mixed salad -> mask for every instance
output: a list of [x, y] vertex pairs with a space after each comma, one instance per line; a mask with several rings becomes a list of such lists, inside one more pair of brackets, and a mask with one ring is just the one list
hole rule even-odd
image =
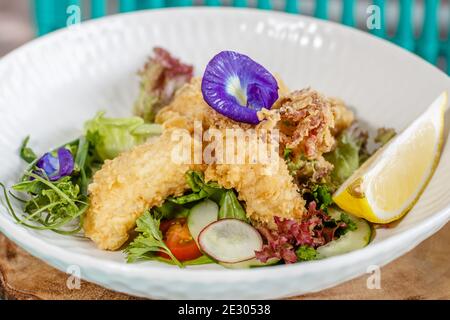
[[[180, 61], [163, 48], [155, 48], [152, 55], [140, 72], [140, 92], [134, 107], [134, 116], [126, 118], [108, 118], [102, 111], [84, 124], [84, 135], [39, 156], [30, 148], [28, 136], [20, 148], [20, 156], [28, 165], [19, 181], [9, 189], [2, 184], [6, 207], [17, 223], [28, 228], [53, 231], [64, 235], [89, 237], [101, 250], [123, 250], [129, 263], [145, 260], [156, 260], [180, 266], [213, 263], [218, 263], [228, 268], [243, 268], [321, 259], [362, 248], [370, 242], [373, 226], [367, 221], [342, 210], [334, 203], [332, 195], [376, 150], [388, 142], [396, 133], [391, 129], [380, 129], [374, 140], [375, 148], [369, 152], [367, 132], [360, 128], [352, 112], [341, 100], [327, 97], [309, 88], [290, 92], [280, 79], [246, 55], [230, 51], [220, 52], [209, 62], [201, 78], [193, 78], [193, 67]], [[214, 129], [221, 133], [230, 129], [278, 131], [277, 158], [280, 163], [273, 174], [264, 174], [267, 164], [253, 163], [203, 162], [177, 163], [170, 158], [174, 145], [172, 132], [183, 128], [191, 138], [195, 136], [196, 122], [204, 129]], [[12, 201], [22, 203], [23, 213], [14, 212]]]

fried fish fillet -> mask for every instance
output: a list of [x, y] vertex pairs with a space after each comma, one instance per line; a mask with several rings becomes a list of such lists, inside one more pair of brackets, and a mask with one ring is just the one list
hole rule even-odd
[[276, 171], [271, 174], [267, 174], [265, 165], [259, 164], [218, 164], [208, 166], [205, 172], [205, 179], [209, 181], [216, 181], [225, 188], [235, 188], [238, 193], [239, 200], [244, 201], [247, 215], [251, 220], [253, 224], [260, 225], [264, 225], [272, 229], [276, 228], [274, 221], [275, 216], [292, 219], [300, 219], [305, 211], [305, 202], [297, 191], [297, 187], [294, 183], [291, 175], [290, 177], [286, 164], [281, 160]]
[[172, 195], [177, 196], [182, 194], [188, 187], [185, 180], [185, 172], [190, 169], [190, 165], [176, 163], [170, 158], [174, 143], [171, 138], [171, 132], [167, 131], [160, 136], [151, 138], [148, 142], [120, 155], [112, 160], [106, 160], [102, 168], [94, 175], [93, 182], [89, 185], [90, 199], [90, 206], [86, 214], [84, 222], [85, 235], [94, 241], [97, 246], [102, 249], [113, 250], [118, 249], [128, 238], [129, 231], [133, 229], [137, 220], [147, 208], [161, 205], [166, 198]]
[[172, 161], [171, 156], [172, 151], [178, 141], [172, 141], [171, 136], [173, 130], [179, 128], [193, 130], [194, 120], [202, 121], [202, 115], [206, 113], [209, 107], [203, 100], [200, 90], [200, 80], [196, 79], [178, 91], [175, 99], [158, 114], [157, 122], [164, 124], [165, 130], [162, 136], [151, 138], [148, 142], [120, 155], [116, 159], [106, 161], [102, 167], [93, 177], [93, 182], [89, 185], [90, 205], [85, 217], [84, 224], [85, 235], [94, 241], [99, 248], [109, 250], [115, 250], [125, 243], [138, 218], [145, 210], [162, 204], [167, 197], [180, 195], [188, 188], [185, 177], [185, 172], [192, 168], [192, 164], [180, 164]]
[[[201, 79], [196, 78], [178, 90], [172, 102], [161, 110], [156, 116], [156, 122], [162, 124], [165, 130], [162, 136], [152, 138], [148, 142], [129, 151], [110, 161], [106, 161], [102, 168], [95, 174], [93, 181], [89, 187], [90, 197], [90, 207], [86, 215], [84, 223], [85, 234], [94, 241], [100, 249], [117, 250], [128, 238], [130, 230], [134, 228], [137, 218], [148, 208], [161, 205], [167, 197], [181, 195], [188, 187], [185, 180], [185, 172], [191, 169], [204, 171], [206, 180], [216, 181], [226, 188], [235, 188], [239, 194], [239, 199], [245, 202], [247, 214], [255, 224], [264, 224], [273, 228], [273, 216], [297, 219], [301, 218], [304, 210], [304, 201], [300, 195], [283, 159], [279, 158], [278, 166], [272, 174], [267, 174], [267, 164], [232, 164], [220, 163], [196, 165], [175, 163], [170, 156], [175, 142], [171, 138], [172, 129], [183, 128], [192, 134], [194, 127], [194, 122], [198, 121], [204, 129], [215, 128], [222, 130], [229, 128], [249, 129], [251, 125], [235, 122], [217, 113], [206, 104], [201, 93]], [[279, 117], [261, 121], [257, 128], [273, 128], [279, 124]]]
[[[250, 158], [251, 150], [255, 150], [247, 140], [245, 156], [243, 163], [211, 163], [207, 163], [197, 168], [204, 170], [206, 180], [215, 181], [227, 189], [234, 188], [238, 193], [239, 199], [245, 202], [247, 215], [255, 224], [263, 224], [275, 229], [274, 216], [295, 219], [300, 219], [304, 211], [305, 202], [298, 192], [292, 176], [290, 175], [285, 163], [278, 154], [278, 148], [272, 163], [251, 163]], [[161, 111], [157, 116], [157, 121], [174, 124], [181, 118], [186, 120], [186, 129], [190, 129], [193, 121], [201, 121], [204, 129], [216, 129], [221, 131], [224, 137], [227, 129], [247, 130], [253, 129], [257, 132], [274, 129], [277, 125], [279, 119], [276, 115], [264, 120], [256, 126], [234, 121], [216, 112], [204, 102], [201, 92], [199, 79], [194, 79], [190, 85], [180, 90], [172, 103]], [[189, 106], [195, 106], [194, 110], [186, 107], [185, 101], [189, 101]], [[241, 149], [235, 148], [233, 152], [245, 152]], [[267, 149], [271, 149], [270, 141], [267, 141]]]

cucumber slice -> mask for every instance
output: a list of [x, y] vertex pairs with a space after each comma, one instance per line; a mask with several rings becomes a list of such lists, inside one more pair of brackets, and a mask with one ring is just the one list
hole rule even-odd
[[216, 261], [226, 263], [237, 263], [255, 258], [255, 251], [261, 250], [263, 243], [261, 236], [257, 230], [250, 225], [238, 219], [222, 219], [210, 224], [202, 230], [198, 238], [198, 242], [201, 250]]
[[187, 221], [189, 230], [192, 236], [198, 244], [198, 237], [200, 233], [205, 227], [213, 222], [217, 221], [219, 209], [217, 204], [213, 201], [207, 199], [199, 203], [192, 208], [191, 209]]
[[264, 263], [255, 258], [254, 258], [240, 262], [234, 263], [228, 263], [220, 262], [219, 264], [227, 268], [234, 269], [244, 269], [256, 267], [260, 267], [273, 265], [279, 262], [280, 259], [276, 258], [272, 258], [268, 260], [268, 261]]
[[[347, 213], [350, 219], [356, 224], [357, 228], [356, 230], [348, 232], [336, 240], [332, 241], [325, 245], [317, 248], [318, 258], [321, 259], [325, 258], [350, 252], [364, 247], [370, 242], [372, 231], [371, 227], [367, 221], [363, 219], [359, 218]], [[338, 220], [340, 217], [341, 211], [335, 209], [329, 208], [328, 212], [331, 218]]]

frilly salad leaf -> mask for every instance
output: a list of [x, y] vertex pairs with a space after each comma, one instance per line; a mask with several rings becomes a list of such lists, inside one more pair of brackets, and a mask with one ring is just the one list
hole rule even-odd
[[312, 188], [311, 193], [315, 202], [320, 210], [322, 210], [326, 212], [328, 207], [333, 204], [332, 195], [330, 190], [328, 186], [324, 184], [320, 185], [316, 185]]
[[153, 56], [149, 58], [143, 69], [139, 72], [140, 80], [140, 90], [139, 95], [134, 107], [134, 113], [143, 118], [145, 122], [153, 122], [156, 114], [163, 106], [168, 104], [172, 99], [177, 90], [191, 79], [193, 74], [193, 67], [180, 61], [180, 60], [174, 57], [165, 49], [157, 47], [153, 49]]
[[334, 168], [331, 174], [333, 181], [339, 185], [343, 183], [359, 166], [359, 149], [355, 143], [351, 140], [349, 136], [344, 134], [339, 138], [337, 147], [334, 151], [330, 153], [325, 156], [326, 160], [333, 164]]
[[121, 118], [108, 118], [104, 117], [104, 112], [100, 112], [91, 120], [85, 122], [85, 132], [87, 140], [94, 146], [96, 154], [100, 160], [112, 159], [121, 153], [130, 149], [135, 146], [143, 143], [149, 136], [158, 135], [162, 132], [162, 127], [157, 124], [146, 124], [143, 119], [139, 117]]
[[317, 257], [317, 251], [312, 247], [307, 245], [303, 245], [299, 247], [295, 252], [299, 261], [306, 261], [315, 260]]
[[336, 221], [341, 222], [343, 222], [344, 223], [346, 227], [338, 230], [339, 231], [338, 235], [341, 236], [348, 232], [349, 231], [354, 231], [357, 229], [357, 225], [356, 224], [345, 212], [341, 212], [340, 219]]
[[[194, 192], [191, 194], [184, 197], [200, 198], [198, 199], [208, 198], [215, 202], [219, 205], [219, 211], [218, 215], [219, 219], [228, 218], [233, 218], [247, 221], [246, 213], [236, 196], [235, 191], [231, 189], [225, 189], [215, 182], [205, 182], [202, 172], [190, 171], [186, 175], [187, 181], [191, 188]], [[198, 196], [191, 196], [196, 195]]]

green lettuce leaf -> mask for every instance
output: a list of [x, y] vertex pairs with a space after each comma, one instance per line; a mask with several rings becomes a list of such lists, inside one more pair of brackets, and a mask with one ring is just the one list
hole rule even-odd
[[333, 164], [334, 168], [331, 174], [332, 183], [339, 187], [346, 179], [352, 175], [369, 156], [366, 147], [368, 137], [366, 132], [353, 128], [344, 131], [339, 137], [338, 136], [336, 149], [331, 152], [324, 155], [325, 159], [329, 162]]
[[378, 129], [377, 134], [374, 140], [376, 147], [372, 152], [369, 152], [367, 148], [368, 136], [367, 132], [358, 128], [357, 126], [353, 126], [342, 133], [337, 139], [337, 146], [333, 151], [324, 155], [325, 159], [334, 165], [334, 169], [331, 173], [331, 181], [334, 186], [339, 186], [359, 168], [376, 150], [380, 148], [392, 139], [396, 134], [395, 130], [390, 128], [382, 128]]
[[219, 210], [218, 217], [219, 219], [230, 218], [239, 219], [244, 221], [248, 221], [245, 210], [242, 207], [236, 196], [235, 192], [232, 190], [226, 190], [222, 195], [219, 205]]
[[166, 203], [172, 203], [183, 207], [188, 208], [195, 202], [208, 198], [215, 202], [219, 205], [219, 219], [228, 218], [234, 218], [247, 221], [246, 213], [236, 196], [234, 190], [230, 189], [225, 189], [215, 182], [205, 182], [202, 172], [192, 171], [188, 171], [186, 174], [186, 180], [192, 191], [189, 193], [179, 197], [170, 197], [163, 206], [167, 206]]
[[192, 191], [191, 193], [178, 197], [174, 198], [172, 197], [168, 199], [171, 202], [181, 205], [192, 203], [206, 198], [212, 198], [214, 201], [219, 202], [223, 193], [225, 189], [224, 189], [214, 182], [204, 182], [203, 174], [200, 172], [192, 171], [188, 171], [185, 176], [188, 184]]
[[104, 117], [104, 112], [99, 112], [93, 119], [86, 122], [84, 126], [85, 130], [86, 138], [95, 149], [97, 157], [101, 160], [112, 159], [121, 153], [130, 149], [135, 146], [143, 143], [148, 138], [153, 135], [159, 135], [162, 131], [162, 126], [155, 124], [146, 124], [143, 119], [139, 117], [119, 118], [108, 118]]

